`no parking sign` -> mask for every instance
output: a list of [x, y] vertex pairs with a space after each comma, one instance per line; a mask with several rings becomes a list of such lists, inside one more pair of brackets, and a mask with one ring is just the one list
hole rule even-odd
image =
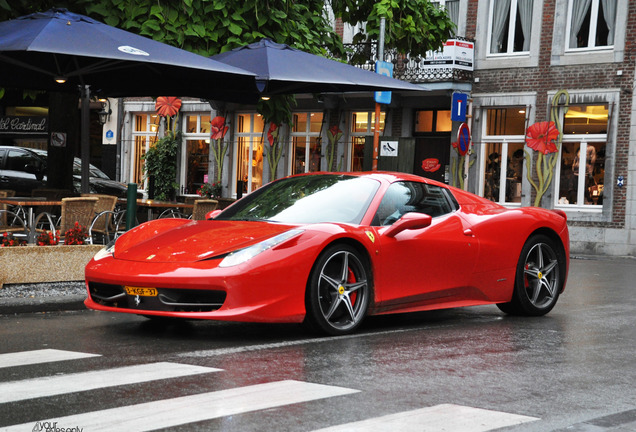
[[457, 148], [460, 155], [463, 156], [467, 154], [470, 146], [470, 133], [468, 125], [466, 123], [462, 123], [460, 126], [458, 131]]

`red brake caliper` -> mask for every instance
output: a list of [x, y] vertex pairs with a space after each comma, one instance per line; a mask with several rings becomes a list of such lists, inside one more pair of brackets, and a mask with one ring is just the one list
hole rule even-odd
[[[348, 270], [347, 284], [348, 283], [352, 283], [356, 282], [356, 279], [354, 274], [350, 267]], [[357, 292], [353, 292], [350, 297], [352, 306], [353, 305], [355, 305], [356, 298], [357, 296]]]

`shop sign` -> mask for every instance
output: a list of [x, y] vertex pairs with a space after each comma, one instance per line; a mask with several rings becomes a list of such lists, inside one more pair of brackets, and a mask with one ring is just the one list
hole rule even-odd
[[43, 135], [47, 134], [48, 128], [47, 117], [35, 116], [0, 116], [0, 134], [27, 134], [32, 135], [39, 134]]
[[470, 41], [454, 39], [448, 39], [445, 43], [441, 51], [428, 52], [424, 60], [424, 68], [432, 69], [445, 68], [451, 68], [469, 71], [473, 71], [474, 55], [474, 42]]
[[380, 152], [380, 156], [387, 157], [397, 157], [398, 155], [398, 141], [381, 141]]
[[438, 171], [441, 167], [441, 165], [438, 158], [427, 158], [422, 161], [422, 165], [421, 166], [423, 171], [428, 172], [434, 172]]

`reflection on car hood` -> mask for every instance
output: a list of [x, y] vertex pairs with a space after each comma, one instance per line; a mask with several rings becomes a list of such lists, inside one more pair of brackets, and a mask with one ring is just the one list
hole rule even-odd
[[153, 228], [153, 222], [141, 226], [134, 232], [129, 233], [118, 240], [115, 253], [117, 259], [148, 262], [194, 262], [225, 254], [251, 245], [293, 228], [292, 226], [264, 222], [220, 221], [208, 220], [210, 221], [195, 221], [157, 232]]

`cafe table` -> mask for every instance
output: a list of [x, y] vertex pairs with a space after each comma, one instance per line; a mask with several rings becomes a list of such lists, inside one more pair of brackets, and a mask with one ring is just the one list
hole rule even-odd
[[[159, 212], [161, 209], [161, 213], [162, 212], [169, 209], [192, 209], [194, 204], [186, 203], [182, 203], [176, 202], [155, 200], [149, 199], [137, 199], [136, 202], [137, 207], [143, 208], [147, 208], [147, 220], [151, 220], [155, 219], [154, 214], [155, 211]], [[127, 201], [125, 198], [118, 199], [118, 203], [122, 205], [126, 205]]]
[[26, 217], [25, 224], [27, 228], [27, 242], [34, 245], [36, 238], [36, 220], [34, 209], [38, 207], [48, 206], [49, 207], [61, 207], [63, 201], [50, 200], [45, 197], [2, 197], [0, 200], [0, 204], [5, 204], [14, 206], [20, 209], [24, 209]]

